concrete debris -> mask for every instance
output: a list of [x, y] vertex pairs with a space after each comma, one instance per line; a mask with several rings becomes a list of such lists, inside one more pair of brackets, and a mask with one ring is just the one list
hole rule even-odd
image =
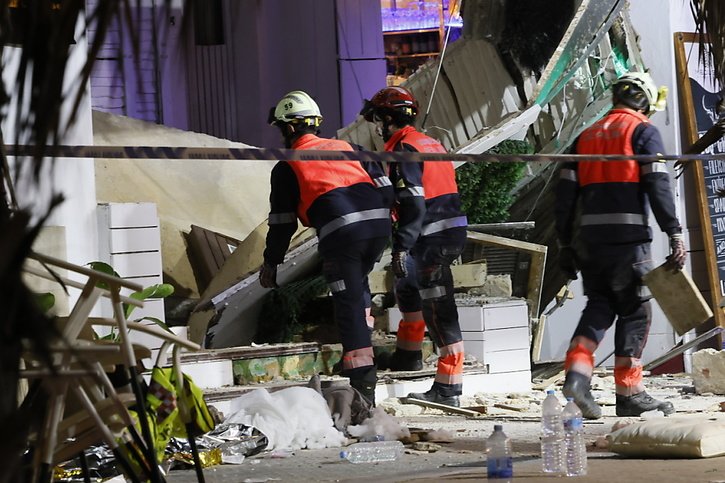
[[525, 412], [529, 410], [529, 404], [519, 406], [517, 405], [502, 403], [495, 403], [494, 407], [507, 410], [521, 412]]
[[438, 430], [434, 430], [425, 432], [420, 436], [422, 440], [426, 441], [437, 442], [452, 442], [455, 436], [449, 430], [443, 429]]
[[441, 445], [435, 443], [424, 441], [414, 442], [411, 449], [418, 451], [423, 451], [431, 453], [441, 450]]
[[725, 351], [719, 351], [712, 349], [706, 349], [695, 352], [692, 356], [692, 378], [697, 394], [712, 393], [714, 394], [725, 395]]
[[511, 276], [507, 274], [503, 275], [487, 275], [485, 282], [481, 287], [474, 287], [469, 290], [469, 294], [491, 297], [512, 297], [512, 285]]
[[377, 407], [382, 408], [389, 414], [398, 417], [404, 417], [417, 416], [423, 414], [426, 409], [421, 406], [404, 404], [397, 398], [389, 398], [379, 403]]

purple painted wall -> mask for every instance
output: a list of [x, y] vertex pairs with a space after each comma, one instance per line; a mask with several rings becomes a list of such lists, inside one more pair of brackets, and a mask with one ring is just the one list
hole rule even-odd
[[[98, 110], [163, 124], [182, 129], [188, 129], [188, 109], [186, 103], [186, 72], [185, 51], [182, 47], [182, 11], [180, 6], [167, 9], [160, 0], [152, 0], [143, 4], [149, 6], [131, 11], [132, 27], [116, 21], [109, 29], [97, 57], [91, 77], [92, 108]], [[98, 0], [87, 0], [86, 5], [89, 12], [95, 11]], [[89, 41], [93, 40], [96, 34], [92, 24], [88, 30]]]
[[142, 9], [139, 22], [141, 59], [134, 61], [128, 36], [121, 30], [108, 36], [106, 53], [98, 62], [92, 81], [94, 108], [260, 146], [281, 146], [278, 130], [266, 124], [269, 109], [288, 91], [299, 89], [306, 91], [318, 102], [324, 117], [322, 135], [332, 137], [339, 128], [355, 119], [364, 99], [385, 85], [385, 68], [379, 0], [222, 0], [225, 44], [198, 47], [194, 42], [193, 22], [188, 23], [189, 29], [182, 33], [181, 9], [166, 10], [157, 6]]
[[341, 114], [341, 126], [345, 126], [355, 120], [365, 98], [369, 99], [376, 91], [385, 86], [386, 74], [380, 0], [337, 0], [337, 28], [339, 59]]

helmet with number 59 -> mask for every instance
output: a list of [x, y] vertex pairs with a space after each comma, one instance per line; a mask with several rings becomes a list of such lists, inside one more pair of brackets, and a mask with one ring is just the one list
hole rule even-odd
[[275, 125], [279, 123], [301, 123], [310, 126], [319, 126], [323, 118], [316, 102], [305, 92], [298, 90], [287, 93], [270, 111], [268, 120], [269, 124]]

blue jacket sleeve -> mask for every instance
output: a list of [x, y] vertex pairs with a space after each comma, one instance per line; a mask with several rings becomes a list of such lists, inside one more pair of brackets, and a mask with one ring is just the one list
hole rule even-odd
[[[423, 174], [423, 163], [411, 162], [399, 162], [391, 165], [391, 173], [390, 178], [393, 185], [398, 219], [397, 226], [393, 234], [393, 251], [410, 251], [420, 235], [426, 211], [424, 188], [422, 180]], [[418, 152], [415, 148], [406, 144], [399, 144], [394, 151], [401, 151]]]
[[559, 170], [559, 178], [556, 189], [555, 212], [555, 226], [559, 242], [563, 245], [570, 245], [572, 241], [574, 220], [575, 220], [577, 202], [579, 194], [579, 187], [577, 167], [578, 163], [574, 162], [570, 163], [565, 163]]
[[[665, 163], [660, 161], [644, 161], [640, 163], [640, 182], [643, 191], [647, 197], [656, 220], [661, 230], [669, 235], [681, 233], [682, 229], [680, 223], [677, 218], [674, 197], [672, 192], [670, 176]], [[661, 154], [665, 151], [660, 132], [655, 126], [649, 123], [641, 123], [634, 131], [632, 137], [632, 145], [635, 154]]]
[[297, 179], [291, 167], [285, 162], [278, 162], [273, 169], [270, 178], [271, 187], [270, 198], [270, 212], [268, 220], [269, 228], [266, 239], [266, 247], [264, 253], [264, 262], [270, 265], [277, 265], [283, 262], [292, 237], [296, 231], [298, 226], [296, 210], [300, 199], [300, 193]]

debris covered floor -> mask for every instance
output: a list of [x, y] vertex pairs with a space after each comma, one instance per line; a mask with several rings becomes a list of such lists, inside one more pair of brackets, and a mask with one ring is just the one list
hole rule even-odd
[[[480, 395], [462, 400], [464, 406], [488, 406], [488, 414], [473, 419], [409, 405], [400, 405], [397, 399], [389, 399], [380, 404], [411, 430], [445, 430], [452, 436], [451, 441], [434, 443], [441, 448], [432, 452], [414, 450], [407, 446], [405, 454], [395, 462], [371, 464], [352, 464], [339, 458], [339, 448], [265, 453], [247, 459], [240, 465], [224, 465], [205, 469], [206, 482], [249, 482], [305, 480], [310, 481], [422, 481], [460, 480], [475, 481], [486, 478], [484, 443], [496, 424], [501, 423], [513, 442], [514, 458], [514, 479], [532, 482], [552, 479], [540, 471], [539, 446], [540, 403], [544, 396], [543, 391], [533, 391], [527, 394], [495, 395]], [[595, 377], [593, 393], [603, 407], [604, 418], [597, 421], [585, 421], [584, 428], [589, 458], [588, 476], [576, 478], [582, 482], [608, 482], [621, 478], [627, 481], [688, 482], [725, 483], [725, 457], [702, 459], [646, 459], [624, 458], [607, 451], [603, 438], [621, 418], [615, 417], [613, 376]], [[646, 378], [647, 390], [655, 397], [671, 400], [677, 409], [675, 417], [711, 418], [723, 421], [725, 416], [719, 405], [725, 397], [709, 394], [695, 395], [691, 377], [684, 375], [654, 376]], [[197, 481], [193, 471], [171, 471], [168, 482], [181, 483]]]

